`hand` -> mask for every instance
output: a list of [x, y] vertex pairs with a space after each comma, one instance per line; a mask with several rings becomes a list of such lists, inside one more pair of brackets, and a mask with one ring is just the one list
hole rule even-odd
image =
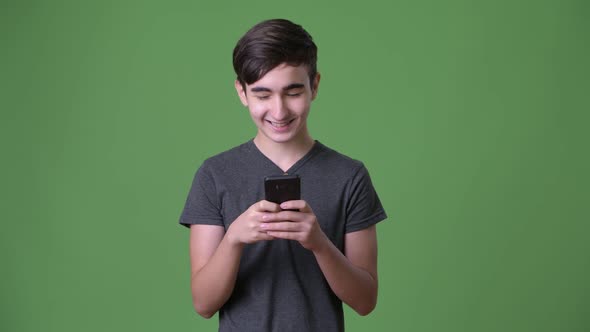
[[279, 207], [285, 210], [292, 209], [297, 209], [300, 211], [282, 211], [274, 213], [267, 213], [262, 216], [263, 223], [260, 224], [260, 229], [268, 235], [273, 237], [298, 241], [304, 248], [313, 251], [319, 250], [327, 243], [328, 239], [319, 226], [317, 219], [310, 206], [304, 200], [295, 200], [282, 203]]
[[266, 233], [260, 226], [263, 222], [263, 216], [267, 215], [270, 213], [282, 211], [279, 205], [265, 200], [262, 200], [252, 205], [233, 222], [228, 229], [227, 236], [231, 243], [236, 244], [246, 244], [269, 240], [273, 240], [274, 238]]

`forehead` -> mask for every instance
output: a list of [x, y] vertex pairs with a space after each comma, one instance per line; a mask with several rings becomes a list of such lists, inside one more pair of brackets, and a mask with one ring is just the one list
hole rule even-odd
[[293, 66], [285, 64], [281, 64], [267, 73], [257, 81], [247, 86], [252, 88], [257, 87], [263, 87], [271, 89], [279, 89], [292, 84], [303, 84], [307, 86], [309, 85], [309, 81], [307, 68], [305, 65]]

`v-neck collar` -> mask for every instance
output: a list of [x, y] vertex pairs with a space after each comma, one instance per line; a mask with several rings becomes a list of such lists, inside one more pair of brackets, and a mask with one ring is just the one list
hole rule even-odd
[[255, 144], [252, 138], [248, 143], [251, 150], [260, 155], [260, 157], [282, 174], [294, 174], [299, 169], [309, 160], [318, 153], [321, 149], [323, 145], [318, 141], [314, 139], [314, 144], [310, 150], [302, 157], [291, 166], [288, 170], [284, 171], [275, 163], [263, 153]]

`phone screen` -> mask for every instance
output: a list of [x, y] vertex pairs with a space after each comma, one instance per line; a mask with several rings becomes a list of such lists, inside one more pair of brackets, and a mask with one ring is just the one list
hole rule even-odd
[[278, 176], [266, 177], [264, 181], [265, 183], [265, 200], [272, 202], [279, 204], [287, 201], [300, 199], [300, 180], [299, 176], [295, 175], [286, 175], [282, 176]]

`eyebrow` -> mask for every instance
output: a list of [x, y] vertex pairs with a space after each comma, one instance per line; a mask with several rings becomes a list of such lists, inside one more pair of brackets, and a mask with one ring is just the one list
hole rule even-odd
[[[305, 86], [304, 84], [298, 83], [292, 83], [282, 89], [284, 91], [286, 91], [294, 89], [304, 88]], [[252, 92], [272, 92], [272, 90], [266, 87], [254, 87], [249, 90]]]

